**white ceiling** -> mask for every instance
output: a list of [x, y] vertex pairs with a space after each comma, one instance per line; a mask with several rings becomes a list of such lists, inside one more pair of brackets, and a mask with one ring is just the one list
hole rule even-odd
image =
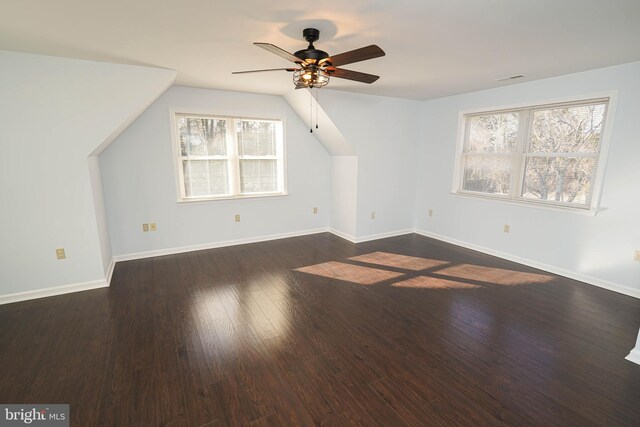
[[178, 85], [278, 94], [292, 90], [291, 75], [285, 71], [247, 75], [231, 75], [231, 71], [291, 66], [287, 61], [252, 45], [253, 41], [270, 42], [292, 52], [307, 47], [301, 36], [302, 29], [311, 26], [322, 30], [316, 47], [334, 54], [375, 43], [386, 51], [386, 57], [349, 65], [344, 68], [381, 75], [381, 79], [371, 85], [332, 78], [329, 87], [333, 89], [413, 99], [428, 99], [509, 84], [496, 82], [499, 78], [520, 74], [527, 76], [519, 82], [640, 60], [640, 0], [455, 0], [359, 0], [354, 1], [212, 0], [0, 0], [0, 49], [176, 69]]

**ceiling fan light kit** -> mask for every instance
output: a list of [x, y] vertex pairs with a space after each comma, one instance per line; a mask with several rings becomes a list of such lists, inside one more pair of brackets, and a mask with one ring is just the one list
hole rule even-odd
[[330, 74], [322, 69], [309, 67], [306, 69], [299, 69], [294, 71], [293, 78], [294, 85], [296, 89], [307, 88], [318, 88], [328, 85], [330, 78]]

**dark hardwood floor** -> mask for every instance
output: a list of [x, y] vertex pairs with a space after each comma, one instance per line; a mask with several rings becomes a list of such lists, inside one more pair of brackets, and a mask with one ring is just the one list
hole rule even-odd
[[309, 236], [118, 263], [109, 288], [0, 306], [0, 403], [70, 403], [73, 426], [285, 426], [296, 425], [421, 426], [438, 425], [589, 426], [640, 425], [640, 367], [623, 359], [634, 344], [640, 321], [640, 300], [416, 235], [408, 235], [355, 245], [327, 233]]

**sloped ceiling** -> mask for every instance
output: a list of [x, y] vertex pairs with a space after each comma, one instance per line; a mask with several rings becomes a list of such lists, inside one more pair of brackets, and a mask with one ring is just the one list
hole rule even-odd
[[313, 26], [322, 30], [317, 47], [334, 54], [374, 43], [379, 44], [387, 53], [386, 57], [344, 67], [381, 75], [381, 79], [372, 86], [333, 78], [332, 89], [415, 99], [427, 99], [504, 85], [511, 82], [495, 82], [500, 78], [520, 74], [527, 76], [518, 82], [640, 60], [640, 2], [636, 0], [544, 0], [526, 1], [500, 0], [459, 0], [454, 2], [438, 0], [365, 0], [350, 2], [330, 0], [320, 2], [272, 0], [215, 1], [211, 0], [112, 0], [105, 2], [81, 0], [1, 0], [0, 27], [0, 49], [168, 68], [178, 71], [177, 84], [191, 86], [262, 93], [283, 94], [291, 90], [291, 76], [284, 72], [253, 75], [232, 76], [231, 71], [288, 66], [283, 59], [252, 46], [253, 41], [272, 42], [291, 52], [306, 47], [300, 35], [303, 28]]
[[[299, 117], [312, 131], [317, 140], [321, 143], [330, 155], [335, 156], [349, 156], [356, 155], [354, 148], [345, 138], [335, 124], [317, 101], [309, 90], [293, 90], [284, 95], [284, 99]], [[314, 128], [318, 123], [322, 123], [319, 128]]]

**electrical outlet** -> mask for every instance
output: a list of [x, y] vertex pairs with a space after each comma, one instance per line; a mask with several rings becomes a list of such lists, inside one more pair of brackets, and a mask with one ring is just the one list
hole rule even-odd
[[60, 260], [66, 259], [65, 249], [63, 248], [58, 248], [55, 250], [57, 259]]
[[143, 233], [144, 232], [148, 232], [149, 230], [149, 224], [147, 223], [146, 223], [142, 224]]
[[313, 208], [313, 213], [316, 214], [318, 213], [318, 208], [316, 207]]
[[372, 211], [370, 216], [372, 220], [375, 219], [375, 211]]
[[240, 222], [240, 216], [241, 215], [237, 214], [235, 216], [235, 222]]
[[509, 233], [510, 231], [510, 225], [508, 224], [504, 224], [504, 225], [503, 229], [504, 233]]
[[150, 223], [149, 226], [150, 231], [155, 232], [157, 230], [157, 226], [156, 223]]
[[640, 262], [640, 250], [636, 250], [635, 253], [634, 257], [634, 261], [639, 262]]
[[433, 209], [429, 209], [428, 212], [428, 216], [431, 217], [433, 216]]

